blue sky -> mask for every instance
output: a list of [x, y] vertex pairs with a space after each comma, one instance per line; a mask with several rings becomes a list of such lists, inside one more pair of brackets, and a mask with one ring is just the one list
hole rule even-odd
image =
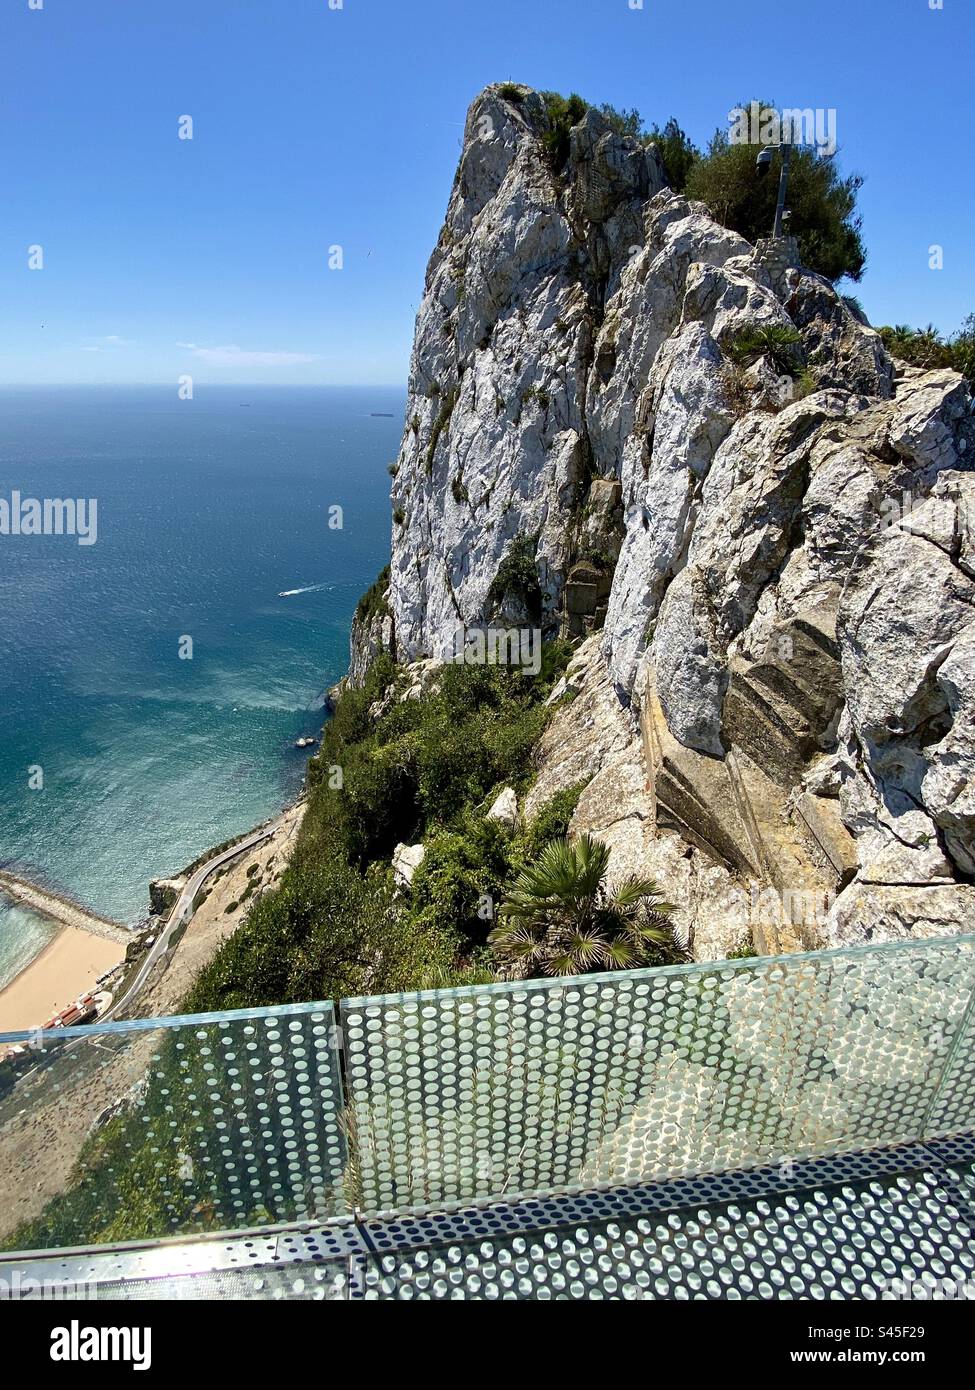
[[[200, 382], [404, 383], [423, 272], [447, 203], [467, 104], [490, 81], [511, 79], [640, 110], [647, 123], [674, 115], [702, 143], [738, 101], [760, 94], [783, 106], [836, 108], [842, 168], [867, 175], [860, 201], [870, 262], [858, 293], [873, 321], [933, 322], [950, 332], [974, 309], [972, 139], [975, 8], [971, 0], [864, 0], [822, 0], [778, 5], [712, 0], [592, 0], [347, 0], [336, 10], [325, 0], [42, 0], [4, 1], [0, 18], [0, 177], [5, 207], [0, 234], [0, 383], [167, 382], [188, 371]], [[44, 270], [27, 270], [27, 247], [44, 247]], [[328, 247], [343, 246], [345, 269], [328, 271]], [[930, 245], [944, 246], [945, 269], [928, 269]], [[178, 118], [193, 116], [194, 140], [178, 140]]]

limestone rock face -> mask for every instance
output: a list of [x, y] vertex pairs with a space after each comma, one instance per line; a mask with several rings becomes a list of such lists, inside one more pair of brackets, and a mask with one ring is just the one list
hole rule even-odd
[[722, 360], [717, 344], [700, 324], [691, 324], [663, 347], [648, 398], [655, 422], [653, 451], [648, 450], [646, 434], [633, 431], [623, 447], [621, 469], [626, 505], [627, 525], [615, 574], [606, 623], [606, 648], [616, 680], [623, 690], [632, 691], [638, 660], [646, 647], [648, 622], [656, 615], [667, 587], [682, 562], [692, 527], [702, 479], [717, 448], [733, 424], [720, 379]]
[[366, 622], [354, 617], [350, 642], [351, 654], [349, 673], [349, 683], [353, 688], [361, 686], [370, 665], [380, 651], [393, 651], [393, 620], [390, 612], [376, 612]]
[[653, 660], [659, 696], [670, 730], [680, 742], [691, 748], [720, 757], [723, 751], [721, 740], [721, 715], [728, 674], [720, 655], [720, 642], [708, 601], [706, 573], [689, 564], [675, 578], [668, 589], [661, 607], [653, 648]]
[[486, 819], [498, 821], [512, 828], [516, 827], [518, 820], [518, 810], [517, 795], [513, 788], [507, 786], [499, 794], [486, 814]]
[[401, 843], [395, 847], [392, 858], [392, 866], [395, 879], [400, 886], [407, 886], [411, 883], [417, 869], [422, 863], [425, 856], [425, 847], [422, 843], [411, 846]]
[[439, 654], [459, 625], [475, 625], [490, 617], [489, 590], [510, 544], [517, 536], [530, 536], [535, 547], [543, 613], [527, 615], [551, 624], [571, 555], [569, 528], [592, 471], [585, 398], [596, 326], [608, 287], [614, 285], [635, 244], [643, 243], [643, 204], [663, 183], [656, 155], [617, 135], [594, 111], [573, 131], [566, 167], [554, 170], [542, 144], [548, 121], [540, 97], [526, 89], [520, 100], [502, 98], [499, 87], [488, 87], [469, 109], [463, 153], [440, 239], [431, 259], [417, 321], [404, 436], [394, 488], [394, 515], [391, 592], [397, 645], [405, 659]]
[[764, 949], [793, 949], [869, 937], [871, 911], [893, 932], [975, 929], [970, 887], [975, 874], [975, 495], [975, 417], [967, 384], [955, 372], [914, 370], [892, 360], [862, 314], [821, 277], [800, 267], [794, 241], [750, 243], [665, 186], [658, 157], [590, 111], [572, 131], [560, 165], [548, 153], [546, 105], [534, 91], [490, 86], [470, 106], [461, 161], [417, 316], [405, 430], [393, 487], [394, 520], [388, 616], [358, 635], [359, 668], [382, 646], [406, 663], [441, 658], [461, 626], [526, 625], [585, 638], [553, 700], [555, 713], [538, 751], [539, 777], [525, 815], [560, 786], [588, 780], [576, 819], [611, 838], [618, 862], [649, 873], [658, 862], [682, 895], [703, 894], [715, 922], [725, 921], [702, 866], [750, 894], [751, 882], [816, 905], [810, 920], [751, 932]]
[[975, 581], [961, 565], [962, 520], [975, 505], [975, 474], [943, 473], [927, 501], [872, 538], [855, 560], [844, 592], [839, 624], [849, 719], [847, 731], [853, 756], [846, 798], [850, 817], [861, 821], [866, 882], [923, 883], [975, 873]]
[[673, 920], [678, 938], [699, 959], [719, 958], [739, 944], [749, 931], [739, 881], [728, 869], [683, 841], [676, 832], [659, 832], [640, 741], [621, 707], [601, 653], [598, 633], [580, 646], [567, 671], [566, 689], [576, 696], [570, 701], [560, 700], [540, 743], [538, 778], [526, 797], [525, 818], [529, 821], [553, 795], [571, 786], [585, 783], [570, 825], [570, 834], [591, 833], [611, 849], [609, 875], [616, 882], [632, 875], [654, 878], [665, 899], [675, 905]]
[[855, 945], [913, 938], [935, 937], [971, 932], [975, 923], [975, 887], [969, 884], [877, 885], [854, 883], [837, 899], [831, 914], [830, 939], [832, 945]]
[[829, 283], [817, 276], [807, 274], [795, 279], [795, 287], [786, 299], [786, 307], [794, 325], [801, 333], [809, 361], [815, 365], [819, 385], [889, 399], [893, 394], [893, 367], [878, 334], [857, 318]]

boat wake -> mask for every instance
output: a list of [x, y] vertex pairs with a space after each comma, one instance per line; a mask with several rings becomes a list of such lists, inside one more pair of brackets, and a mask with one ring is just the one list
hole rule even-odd
[[297, 588], [290, 590], [278, 592], [278, 597], [287, 597], [331, 589], [336, 586], [322, 583], [315, 585]]

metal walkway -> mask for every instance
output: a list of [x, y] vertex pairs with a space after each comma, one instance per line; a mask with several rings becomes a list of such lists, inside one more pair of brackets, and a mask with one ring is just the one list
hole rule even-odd
[[76, 1281], [78, 1296], [102, 1299], [458, 1300], [975, 1299], [975, 1135], [956, 1138], [706, 1177], [515, 1203], [485, 1203], [448, 1214], [358, 1220], [349, 1216], [321, 1224], [26, 1257], [6, 1255], [0, 1263], [0, 1279]]

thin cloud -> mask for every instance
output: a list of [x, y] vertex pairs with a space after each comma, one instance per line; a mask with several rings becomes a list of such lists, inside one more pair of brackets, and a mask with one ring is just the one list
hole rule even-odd
[[87, 352], [98, 352], [103, 350], [128, 347], [133, 345], [131, 341], [115, 334], [87, 339], [82, 349]]
[[207, 347], [191, 343], [178, 342], [176, 346], [191, 353], [198, 359], [213, 365], [243, 365], [282, 366], [312, 363], [321, 360], [320, 354], [314, 354], [279, 351], [253, 351], [245, 350], [236, 345]]

